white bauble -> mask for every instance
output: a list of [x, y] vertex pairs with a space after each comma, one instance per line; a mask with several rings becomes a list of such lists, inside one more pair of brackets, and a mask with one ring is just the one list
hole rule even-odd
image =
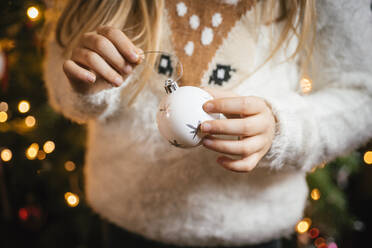
[[158, 128], [161, 134], [168, 142], [177, 147], [187, 148], [199, 146], [204, 136], [200, 131], [200, 126], [204, 121], [218, 119], [220, 118], [220, 114], [209, 114], [204, 111], [202, 107], [204, 103], [214, 98], [207, 92], [197, 87], [187, 86], [179, 87], [175, 81], [167, 80], [165, 88], [166, 88], [167, 95], [161, 100], [157, 114], [157, 122]]

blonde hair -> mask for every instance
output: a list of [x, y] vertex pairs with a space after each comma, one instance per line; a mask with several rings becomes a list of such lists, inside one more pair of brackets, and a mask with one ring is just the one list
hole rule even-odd
[[[71, 50], [78, 41], [83, 33], [93, 31], [100, 25], [109, 25], [123, 30], [133, 43], [145, 50], [158, 50], [161, 36], [161, 23], [164, 4], [164, 0], [91, 0], [87, 1], [81, 0], [70, 0], [62, 13], [57, 24], [56, 34], [56, 38], [60, 45], [66, 48], [67, 51]], [[296, 50], [288, 59], [292, 59], [299, 53], [302, 59], [301, 70], [303, 75], [307, 74], [307, 68], [311, 59], [312, 50], [315, 37], [315, 23], [316, 21], [315, 0], [260, 0], [264, 3], [260, 17], [264, 18], [267, 25], [279, 22], [285, 22], [282, 27], [281, 33], [270, 55], [260, 67], [272, 58], [286, 43], [293, 35], [297, 36], [299, 41]], [[152, 70], [148, 68], [143, 69], [141, 80], [132, 84], [125, 92], [132, 92], [131, 103], [144, 87]], [[155, 64], [155, 57], [152, 57], [150, 63]], [[279, 13], [273, 13], [277, 8], [279, 6]]]

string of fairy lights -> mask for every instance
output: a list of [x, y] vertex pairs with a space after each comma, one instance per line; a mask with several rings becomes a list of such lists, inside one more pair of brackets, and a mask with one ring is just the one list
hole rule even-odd
[[[31, 105], [29, 101], [25, 100], [21, 100], [18, 104], [17, 109], [20, 114], [26, 115], [22, 120], [16, 119], [12, 120], [9, 111], [9, 106], [7, 102], [0, 102], [0, 132], [5, 132], [11, 130], [29, 131], [33, 129], [37, 126], [37, 121], [36, 117], [31, 115], [27, 115], [31, 111]], [[54, 152], [56, 148], [55, 142], [51, 140], [46, 140], [43, 144], [33, 143], [28, 146], [24, 152], [25, 156], [28, 160], [36, 160], [34, 159], [42, 160], [46, 159], [48, 154], [50, 154]], [[14, 155], [17, 151], [13, 151], [8, 147], [0, 147], [0, 162], [11, 163]], [[31, 6], [26, 9], [26, 14], [30, 21], [36, 22], [40, 19], [42, 14], [38, 6]], [[78, 206], [80, 200], [78, 194], [70, 192], [65, 192], [64, 197], [66, 204], [70, 207], [74, 207]], [[65, 161], [64, 167], [67, 172], [71, 172], [75, 171], [76, 167], [75, 163], [72, 161]], [[21, 220], [26, 220], [29, 214], [25, 208], [22, 208], [17, 212]], [[0, 46], [0, 51], [2, 50]]]
[[[314, 240], [314, 245], [318, 248], [336, 248], [338, 247], [336, 243], [332, 241], [327, 243], [327, 241], [322, 237], [320, 237], [320, 231], [317, 227], [312, 227], [312, 222], [310, 218], [306, 217], [298, 222], [295, 228], [296, 232], [300, 235], [307, 234], [310, 238]], [[300, 89], [301, 93], [305, 95], [310, 93], [312, 90], [312, 80], [307, 77], [303, 77], [300, 81]], [[372, 151], [369, 150], [365, 152], [363, 156], [363, 160], [366, 165], [372, 165]], [[317, 188], [313, 188], [310, 193], [311, 200], [318, 201], [321, 196], [321, 191]], [[311, 173], [315, 172], [319, 168], [324, 168], [326, 165], [326, 161], [317, 166], [312, 169]]]
[[[23, 130], [31, 130], [37, 127], [37, 120], [35, 116], [27, 115], [31, 111], [31, 104], [26, 100], [21, 100], [18, 104], [17, 109], [20, 114], [25, 115], [21, 120], [17, 119], [12, 120], [9, 110], [8, 102], [0, 102], [0, 132], [5, 132], [13, 128], [17, 128]], [[337, 248], [337, 244], [332, 241], [328, 241], [323, 237], [320, 236], [320, 230], [312, 225], [313, 224], [311, 218], [307, 217], [301, 220], [296, 224], [295, 229], [300, 236], [305, 235], [313, 240], [313, 244], [318, 248]], [[53, 140], [46, 140], [43, 144], [33, 143], [28, 146], [24, 152], [25, 157], [29, 160], [43, 160], [47, 158], [47, 155], [53, 153], [57, 147]], [[11, 163], [13, 158], [13, 154], [19, 151], [13, 151], [8, 147], [0, 147], [0, 158], [3, 163]], [[75, 207], [79, 205], [80, 200], [78, 194], [70, 192], [66, 192], [63, 197], [69, 207]], [[32, 21], [38, 21], [42, 14], [40, 10], [37, 6], [30, 6], [26, 12], [28, 18]], [[312, 90], [312, 82], [309, 78], [303, 77], [300, 82], [300, 89], [303, 94], [309, 94]], [[321, 197], [321, 191], [317, 188], [313, 188], [310, 192], [310, 198], [314, 201], [318, 201]], [[364, 153], [363, 158], [365, 165], [372, 165], [372, 151], [370, 150]], [[73, 172], [76, 168], [76, 164], [72, 161], [66, 161], [64, 164], [64, 169], [68, 172]], [[21, 208], [18, 213], [21, 220], [27, 220], [29, 213], [27, 209]], [[327, 163], [322, 163], [311, 172], [314, 172], [318, 168], [324, 168]]]
[[[42, 160], [46, 159], [47, 155], [53, 153], [56, 147], [55, 142], [51, 140], [46, 140], [43, 144], [39, 144], [35, 142], [31, 144], [27, 147], [25, 151], [25, 155], [28, 160], [36, 160], [34, 159]], [[8, 115], [9, 107], [6, 102], [0, 102], [0, 131], [9, 130], [12, 125], [13, 124], [16, 124], [18, 128], [20, 128], [19, 121], [17, 119], [12, 123], [12, 120], [9, 119], [9, 113]], [[68, 206], [72, 207], [76, 207], [79, 203], [79, 197], [77, 194], [70, 192], [66, 192], [64, 197]], [[9, 147], [1, 148], [0, 157], [2, 162], [6, 163], [10, 163], [13, 157], [13, 152]], [[23, 118], [22, 125], [23, 123], [23, 129], [32, 129], [36, 127], [37, 121], [35, 117], [31, 115], [27, 115], [27, 116]], [[18, 112], [22, 114], [27, 114], [31, 109], [30, 103], [26, 100], [21, 100], [18, 104]], [[74, 162], [70, 161], [65, 161], [64, 167], [66, 171], [71, 172], [75, 170], [76, 166]]]

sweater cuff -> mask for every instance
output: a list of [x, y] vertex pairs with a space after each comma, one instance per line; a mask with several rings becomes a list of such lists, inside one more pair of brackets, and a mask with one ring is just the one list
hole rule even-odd
[[287, 155], [295, 151], [291, 151], [293, 144], [297, 140], [291, 140], [291, 137], [301, 137], [294, 110], [294, 106], [301, 105], [302, 100], [300, 95], [291, 92], [289, 97], [288, 94], [281, 96], [265, 96], [264, 99], [271, 109], [276, 121], [274, 138], [271, 146], [269, 150], [259, 163], [259, 167], [268, 167], [275, 170], [284, 169], [296, 169], [296, 165], [299, 161], [289, 161]]

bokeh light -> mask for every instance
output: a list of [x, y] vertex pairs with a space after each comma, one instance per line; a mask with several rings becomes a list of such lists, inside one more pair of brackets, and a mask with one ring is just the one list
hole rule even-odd
[[319, 237], [314, 241], [314, 245], [317, 247], [321, 246], [321, 245], [326, 243], [325, 239], [321, 237]]
[[309, 231], [309, 236], [313, 239], [317, 238], [319, 236], [319, 232], [320, 233], [318, 228], [311, 228]]
[[8, 110], [8, 104], [5, 102], [0, 102], [0, 111], [7, 112]]
[[47, 141], [43, 146], [43, 148], [44, 152], [48, 154], [53, 152], [55, 148], [55, 143], [52, 141]]
[[18, 109], [20, 113], [25, 113], [29, 111], [30, 109], [30, 105], [28, 101], [24, 100], [20, 102], [18, 106]]
[[307, 232], [309, 229], [311, 225], [311, 220], [308, 218], [304, 218], [304, 219], [298, 222], [296, 226], [296, 231], [301, 234]]
[[371, 163], [372, 165], [372, 151], [367, 151], [366, 153], [365, 151], [364, 157], [364, 161], [365, 163], [370, 165]]
[[74, 162], [70, 161], [66, 161], [64, 165], [65, 169], [65, 170], [70, 172], [75, 170], [76, 166]]
[[337, 244], [334, 242], [332, 242], [328, 244], [328, 248], [338, 248]]
[[311, 191], [311, 198], [316, 201], [317, 200], [321, 199], [320, 198], [320, 193], [319, 189], [315, 188]]
[[301, 89], [304, 94], [310, 93], [312, 90], [312, 82], [309, 78], [305, 77], [303, 77], [300, 82]]
[[11, 160], [12, 158], [12, 154], [11, 150], [6, 148], [5, 150], [4, 148], [1, 152], [0, 156], [2, 160], [2, 161], [7, 162]]
[[29, 148], [26, 151], [26, 157], [30, 160], [31, 160], [35, 159], [38, 153], [39, 149], [39, 145], [36, 143], [32, 143], [34, 144], [31, 144]]
[[26, 221], [28, 219], [29, 215], [28, 211], [24, 208], [20, 208], [22, 209], [19, 209], [18, 214], [19, 218], [23, 221]]
[[46, 153], [44, 151], [40, 150], [39, 149], [37, 156], [38, 159], [40, 160], [44, 160], [46, 157]]
[[79, 203], [79, 199], [78, 195], [75, 194], [70, 192], [66, 192], [64, 196], [65, 196], [65, 199], [67, 203], [70, 207], [76, 207]]
[[27, 11], [27, 16], [32, 20], [36, 20], [39, 16], [39, 11], [37, 7], [33, 6], [32, 6], [28, 8]]
[[2, 123], [6, 122], [8, 118], [8, 114], [6, 112], [2, 111], [0, 113], [0, 123]]
[[31, 116], [27, 116], [25, 119], [25, 125], [30, 128], [35, 126], [36, 122], [36, 121], [35, 117]]

